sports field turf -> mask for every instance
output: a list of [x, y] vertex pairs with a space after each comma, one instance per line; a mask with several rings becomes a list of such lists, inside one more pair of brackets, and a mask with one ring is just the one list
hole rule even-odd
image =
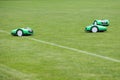
[[[120, 16], [120, 0], [32, 0], [18, 0], [20, 1], [14, 0], [0, 0], [0, 80], [120, 80]], [[84, 30], [85, 26], [89, 25], [96, 19], [106, 19], [110, 20], [110, 26], [108, 27], [108, 31], [104, 32], [94, 33], [86, 33]], [[22, 27], [26, 27], [28, 26], [34, 30], [34, 35], [32, 36], [17, 37], [10, 34], [11, 30], [17, 28]]]

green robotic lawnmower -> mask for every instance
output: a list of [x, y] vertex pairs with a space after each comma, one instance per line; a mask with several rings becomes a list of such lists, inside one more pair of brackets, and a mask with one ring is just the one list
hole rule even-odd
[[25, 36], [32, 35], [33, 34], [33, 30], [31, 28], [27, 27], [25, 28], [18, 28], [11, 31], [11, 34], [14, 36]]
[[85, 27], [85, 31], [96, 33], [97, 32], [102, 32], [107, 31], [107, 26], [109, 26], [109, 20], [94, 20], [93, 24], [89, 25], [90, 26]]

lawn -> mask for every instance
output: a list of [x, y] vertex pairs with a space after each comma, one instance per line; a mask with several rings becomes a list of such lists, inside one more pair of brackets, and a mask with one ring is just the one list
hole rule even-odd
[[[14, 0], [0, 0], [0, 80], [120, 80], [120, 36], [119, 37], [120, 27], [120, 16], [119, 18], [120, 12], [120, 0], [63, 0], [18, 0], [20, 1]], [[110, 20], [110, 25], [107, 31], [105, 32], [92, 33], [88, 33], [84, 31], [85, 26], [89, 25], [96, 19], [106, 19]], [[34, 34], [32, 36], [28, 36], [20, 37], [10, 35], [11, 30], [20, 27], [29, 27], [34, 30]], [[86, 54], [83, 52], [72, 50], [71, 48], [102, 56], [111, 58], [119, 61], [117, 62], [102, 57], [102, 58], [92, 55]], [[66, 49], [66, 48], [44, 43], [45, 42], [40, 42], [41, 40], [58, 45], [61, 45], [70, 48], [70, 49]], [[37, 40], [31, 40], [35, 38]]]

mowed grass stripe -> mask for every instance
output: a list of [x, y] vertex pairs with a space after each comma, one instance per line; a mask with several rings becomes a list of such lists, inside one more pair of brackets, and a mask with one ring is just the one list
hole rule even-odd
[[[116, 62], [120, 62], [120, 60], [112, 58], [105, 56], [100, 55], [93, 53], [85, 51], [78, 49], [65, 46], [54, 43], [41, 40], [33, 38], [25, 37], [26, 38], [30, 40], [31, 40], [42, 43], [54, 46], [66, 49], [77, 52], [87, 54], [92, 56], [97, 57], [111, 61]], [[7, 31], [1, 30], [0, 31], [1, 32], [8, 33], [9, 34]]]
[[17, 79], [24, 80], [31, 80], [31, 78], [32, 76], [26, 74], [15, 69], [2, 64], [0, 64], [0, 71], [1, 71], [11, 76], [12, 76]]

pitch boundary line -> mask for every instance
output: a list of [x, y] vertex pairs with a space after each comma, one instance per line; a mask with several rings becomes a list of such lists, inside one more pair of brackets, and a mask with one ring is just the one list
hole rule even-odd
[[[93, 53], [82, 50], [70, 47], [61, 45], [55, 43], [44, 41], [39, 39], [27, 37], [24, 38], [31, 40], [45, 44], [49, 45], [54, 46], [65, 49], [77, 52], [89, 55], [96, 57], [97, 57], [111, 61], [116, 62], [120, 62], [120, 60], [112, 58], [106, 56], [100, 55]], [[0, 32], [9, 33], [3, 30], [0, 30]]]
[[86, 54], [97, 57], [111, 61], [116, 62], [120, 62], [120, 60], [112, 58], [105, 56], [100, 55], [93, 53], [92, 53], [78, 49], [65, 46], [57, 44], [50, 42], [45, 41], [33, 38], [25, 37], [28, 39], [38, 42], [46, 44], [53, 46], [55, 46], [61, 48], [62, 48], [73, 51]]

